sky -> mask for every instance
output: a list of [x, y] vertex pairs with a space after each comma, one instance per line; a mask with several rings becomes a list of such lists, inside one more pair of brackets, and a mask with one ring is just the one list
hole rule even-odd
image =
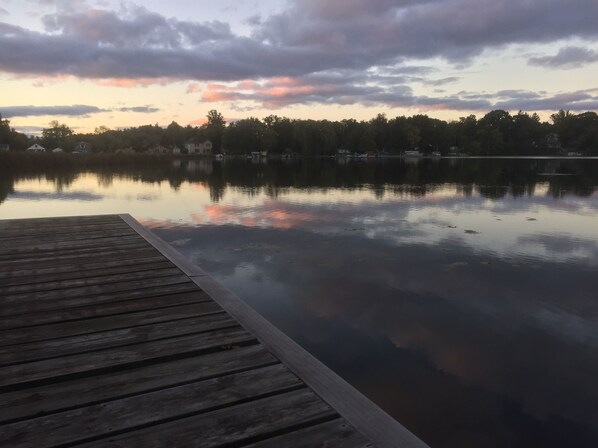
[[420, 114], [451, 121], [474, 113], [479, 118], [492, 109], [537, 112], [544, 121], [559, 108], [579, 112], [598, 110], [598, 0], [223, 0], [150, 0], [146, 1], [78, 0], [0, 0], [0, 112], [17, 130], [36, 135], [54, 119], [79, 132], [90, 132], [102, 125], [112, 129], [156, 123], [164, 127], [174, 121], [184, 126], [204, 124], [208, 110], [217, 109], [228, 122], [249, 117], [263, 118], [272, 114], [300, 119], [368, 120], [383, 112], [389, 117]]

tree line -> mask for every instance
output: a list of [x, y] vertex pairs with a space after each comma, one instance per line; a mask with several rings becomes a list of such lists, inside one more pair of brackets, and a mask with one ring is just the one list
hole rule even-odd
[[570, 152], [578, 152], [585, 155], [598, 155], [598, 115], [594, 112], [574, 113], [562, 110], [550, 115], [550, 122], [542, 122], [536, 113], [530, 114], [520, 111], [515, 115], [503, 110], [494, 110], [479, 118], [472, 115], [448, 122], [421, 114], [391, 118], [381, 113], [367, 122], [348, 119], [338, 121], [301, 119], [293, 119], [271, 115], [263, 119], [249, 118], [227, 123], [217, 110], [208, 112], [206, 125], [198, 126], [182, 126], [174, 121], [167, 126], [147, 125], [122, 129], [110, 129], [101, 125], [92, 133], [76, 133], [67, 125], [54, 121], [37, 137], [26, 136], [10, 127], [9, 120], [0, 118], [0, 143], [9, 144], [12, 150], [23, 150], [35, 142], [49, 149], [60, 147], [69, 152], [79, 140], [91, 143], [94, 152], [115, 152], [120, 149], [130, 148], [139, 153], [159, 145], [184, 149], [185, 143], [192, 141], [199, 142], [210, 140], [213, 144], [213, 153], [246, 154], [253, 151], [267, 151], [271, 154], [294, 154], [306, 156], [333, 156], [341, 148], [350, 152], [388, 154], [398, 154], [407, 150], [418, 150], [423, 153], [438, 151], [443, 154], [456, 153], [474, 155], [554, 155]]

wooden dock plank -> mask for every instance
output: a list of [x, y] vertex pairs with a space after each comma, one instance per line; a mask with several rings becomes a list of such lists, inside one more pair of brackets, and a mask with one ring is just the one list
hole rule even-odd
[[92, 277], [86, 277], [63, 280], [48, 281], [44, 282], [12, 286], [4, 286], [0, 287], [0, 295], [7, 296], [20, 294], [35, 293], [43, 291], [61, 290], [69, 288], [77, 288], [114, 283], [118, 283], [141, 280], [149, 276], [154, 277], [166, 277], [179, 274], [181, 272], [169, 263], [162, 262], [155, 266], [150, 266], [142, 271], [135, 270], [132, 272], [109, 274], [100, 273]]
[[14, 286], [80, 279], [105, 275], [138, 272], [162, 268], [173, 267], [172, 263], [156, 256], [152, 257], [131, 259], [111, 262], [109, 266], [101, 266], [96, 262], [95, 266], [89, 266], [88, 264], [51, 267], [34, 270], [24, 270], [7, 273], [0, 277], [0, 286], [4, 287], [9, 286]]
[[335, 418], [338, 414], [308, 389], [302, 389], [222, 409], [185, 418], [112, 437], [82, 446], [89, 447], [112, 447], [135, 446], [150, 448], [183, 446], [191, 448], [213, 447], [264, 438], [286, 430], [306, 426]]
[[172, 321], [223, 312], [222, 308], [213, 301], [207, 301], [170, 307], [167, 311], [163, 308], [124, 313], [122, 308], [114, 310], [121, 313], [107, 316], [43, 325], [8, 330], [0, 330], [0, 348], [4, 346], [30, 343], [87, 334], [96, 332], [129, 328], [168, 321]]
[[15, 271], [24, 267], [30, 269], [44, 268], [50, 265], [55, 266], [60, 266], [75, 263], [83, 263], [92, 261], [129, 259], [140, 254], [147, 254], [156, 255], [157, 251], [142, 241], [136, 241], [131, 244], [122, 244], [117, 247], [112, 246], [110, 247], [92, 248], [76, 249], [72, 248], [67, 251], [57, 251], [53, 253], [36, 254], [26, 257], [22, 257], [18, 258], [10, 257], [5, 260], [0, 260], [0, 269], [2, 272], [11, 271]]
[[51, 238], [54, 236], [61, 239], [65, 236], [78, 237], [82, 235], [86, 235], [100, 232], [123, 231], [127, 231], [118, 220], [113, 223], [103, 224], [90, 224], [82, 226], [63, 225], [50, 227], [39, 227], [24, 229], [17, 227], [10, 229], [4, 229], [0, 235], [0, 242], [4, 240], [12, 240], [21, 238], [25, 239], [34, 237], [45, 238]]
[[427, 446], [312, 357], [201, 270], [126, 214], [97, 216], [0, 221], [0, 446], [251, 446], [256, 447], [297, 446], [382, 447], [423, 448]]
[[170, 286], [164, 286], [137, 290], [134, 294], [128, 292], [111, 295], [102, 295], [78, 297], [62, 300], [58, 299], [36, 306], [36, 310], [32, 312], [30, 304], [13, 304], [5, 309], [6, 314], [0, 316], [0, 329], [20, 328], [59, 322], [66, 322], [110, 315], [147, 310], [160, 309], [187, 304], [211, 301], [207, 294], [192, 287], [187, 282]]
[[92, 438], [100, 438], [188, 416], [205, 412], [211, 409], [227, 407], [239, 403], [303, 387], [302, 382], [288, 371], [281, 363], [243, 372], [169, 388], [103, 403], [74, 409], [5, 425], [0, 433], [0, 446], [23, 447], [35, 446], [40, 448], [80, 442], [90, 438], [90, 432], [84, 428], [94, 427]]
[[0, 366], [4, 366], [56, 358], [74, 354], [91, 352], [102, 349], [127, 346], [135, 344], [215, 330], [230, 328], [238, 325], [234, 319], [223, 312], [195, 317], [192, 317], [113, 330], [93, 331], [85, 334], [12, 345], [0, 347]]
[[94, 226], [108, 224], [121, 224], [117, 215], [109, 214], [111, 215], [70, 216], [60, 217], [34, 218], [7, 220], [0, 220], [0, 231], [6, 231], [15, 230], [24, 232], [37, 229], [46, 228], [68, 227], [72, 228], [77, 226], [94, 225]]
[[131, 279], [113, 283], [105, 284], [99, 283], [91, 285], [61, 289], [8, 294], [10, 293], [5, 293], [0, 298], [0, 305], [5, 305], [9, 306], [15, 303], [31, 302], [36, 304], [40, 301], [48, 301], [58, 299], [74, 298], [84, 296], [113, 294], [118, 292], [133, 294], [141, 288], [146, 288], [169, 285], [188, 284], [188, 277], [178, 272], [172, 273], [170, 269], [160, 275], [152, 272], [151, 277], [147, 276], [135, 280]]
[[204, 333], [187, 335], [121, 347], [110, 348], [87, 353], [77, 354], [51, 359], [0, 367], [0, 392], [36, 385], [43, 382], [47, 383], [87, 375], [102, 374], [113, 369], [122, 369], [167, 359], [174, 359], [194, 353], [198, 354], [226, 349], [236, 345], [249, 344], [257, 342], [253, 335], [240, 327], [235, 327]]
[[92, 240], [103, 238], [124, 237], [137, 236], [132, 230], [124, 228], [120, 226], [116, 226], [112, 229], [101, 229], [83, 232], [79, 231], [72, 231], [57, 232], [37, 234], [14, 234], [10, 236], [3, 232], [0, 242], [0, 250], [6, 250], [8, 251], [25, 247], [56, 242]]
[[142, 239], [135, 235], [128, 236], [97, 238], [92, 240], [64, 241], [34, 243], [8, 250], [3, 250], [0, 256], [0, 260], [12, 259], [40, 254], [40, 252], [55, 252], [59, 250], [76, 249], [94, 249], [112, 245], [116, 246], [121, 242], [127, 244], [142, 243]]
[[280, 363], [262, 345], [250, 345], [212, 353], [148, 365], [100, 375], [29, 388], [23, 391], [4, 393], [0, 402], [0, 422], [11, 422], [109, 401], [216, 377]]
[[244, 448], [278, 448], [282, 447], [303, 448], [311, 448], [321, 446], [340, 448], [371, 448], [374, 446], [372, 442], [358, 432], [342, 418], [337, 419], [294, 431], [244, 446]]

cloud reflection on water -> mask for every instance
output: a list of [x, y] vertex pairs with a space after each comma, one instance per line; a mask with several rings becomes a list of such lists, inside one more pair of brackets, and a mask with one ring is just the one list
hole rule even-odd
[[70, 191], [50, 192], [28, 191], [17, 191], [9, 194], [11, 200], [34, 201], [59, 200], [60, 201], [99, 201], [104, 199], [104, 195], [83, 191]]
[[[598, 376], [598, 363], [590, 356], [598, 347], [598, 314], [590, 293], [594, 275], [587, 266], [535, 258], [502, 258], [479, 251], [459, 238], [446, 239], [434, 245], [412, 244], [389, 244], [386, 240], [368, 238], [364, 233], [341, 229], [335, 233], [317, 233], [300, 229], [250, 228], [226, 225], [215, 227], [155, 229], [168, 240], [190, 240], [180, 249], [243, 297], [277, 325], [385, 406], [403, 422], [414, 418], [410, 406], [416, 395], [430, 406], [441, 406], [443, 416], [456, 411], [450, 406], [458, 406], [467, 419], [452, 423], [461, 428], [484, 416], [496, 440], [511, 441], [509, 433], [519, 434], [500, 414], [520, 414], [559, 440], [559, 432], [577, 425], [586, 432], [598, 422], [598, 390], [593, 379]], [[407, 358], [427, 374], [406, 379], [410, 385], [396, 385], [402, 370], [416, 368], [405, 364]], [[369, 361], [372, 356], [381, 364], [375, 373], [356, 364]], [[433, 397], [433, 393], [458, 396], [458, 404]], [[566, 422], [558, 426], [549, 422], [556, 416]], [[441, 420], [429, 422], [431, 428], [444, 425]], [[355, 348], [342, 338], [348, 333], [348, 341], [357, 341]], [[443, 383], [442, 392], [436, 390], [438, 380]], [[506, 412], [507, 403], [515, 409]], [[396, 401], [385, 399], [390, 394]]]

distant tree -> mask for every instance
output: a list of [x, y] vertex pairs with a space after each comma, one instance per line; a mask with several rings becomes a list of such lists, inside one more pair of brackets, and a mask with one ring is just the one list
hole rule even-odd
[[223, 116], [216, 110], [210, 110], [207, 115], [207, 119], [206, 132], [207, 138], [213, 143], [213, 152], [220, 152], [222, 147], [222, 140], [226, 123]]
[[94, 134], [98, 135], [103, 134], [110, 131], [110, 130], [111, 129], [104, 125], [102, 125], [100, 126], [95, 128], [94, 133]]
[[182, 149], [186, 141], [185, 135], [186, 133], [184, 128], [174, 121], [172, 121], [166, 128], [163, 134], [162, 143], [163, 145], [172, 147], [177, 146]]
[[520, 111], [512, 117], [512, 123], [511, 136], [509, 139], [511, 147], [508, 153], [515, 154], [525, 153], [532, 155], [543, 154], [545, 150], [547, 135], [538, 115], [534, 113], [530, 115], [524, 112]]
[[4, 144], [9, 143], [9, 142], [11, 138], [11, 134], [10, 121], [7, 119], [3, 119], [1, 113], [0, 116], [0, 143]]
[[275, 142], [275, 134], [268, 126], [257, 118], [251, 117], [251, 118], [240, 120], [229, 125], [226, 129], [223, 135], [223, 144], [227, 152], [239, 154], [248, 154], [254, 151], [267, 151], [271, 150]]
[[[380, 113], [370, 121], [371, 133], [375, 143], [375, 149], [380, 150], [387, 149], [389, 145], [389, 131], [388, 120], [385, 114]], [[371, 151], [373, 149], [367, 149]]]
[[295, 149], [293, 143], [293, 129], [295, 125], [290, 119], [282, 117], [282, 118], [275, 115], [269, 115], [263, 120], [267, 127], [274, 132], [275, 140], [273, 151], [276, 153], [282, 153], [287, 149]]
[[491, 155], [492, 154], [506, 154], [510, 146], [510, 141], [512, 134], [512, 117], [509, 112], [502, 110], [493, 110], [485, 115], [478, 123], [478, 137], [482, 147], [483, 154]]
[[56, 120], [50, 121], [50, 127], [42, 129], [42, 145], [46, 147], [49, 150], [58, 147], [65, 149], [65, 147], [71, 146], [73, 133], [72, 129], [65, 124], [61, 124]]
[[589, 111], [576, 115], [573, 124], [575, 138], [572, 140], [573, 149], [588, 154], [598, 154], [598, 116], [595, 112]]
[[223, 117], [221, 113], [220, 113], [216, 110], [210, 110], [207, 115], [207, 121], [208, 119], [207, 125], [210, 126], [216, 126], [221, 127], [225, 126], [226, 122]]

